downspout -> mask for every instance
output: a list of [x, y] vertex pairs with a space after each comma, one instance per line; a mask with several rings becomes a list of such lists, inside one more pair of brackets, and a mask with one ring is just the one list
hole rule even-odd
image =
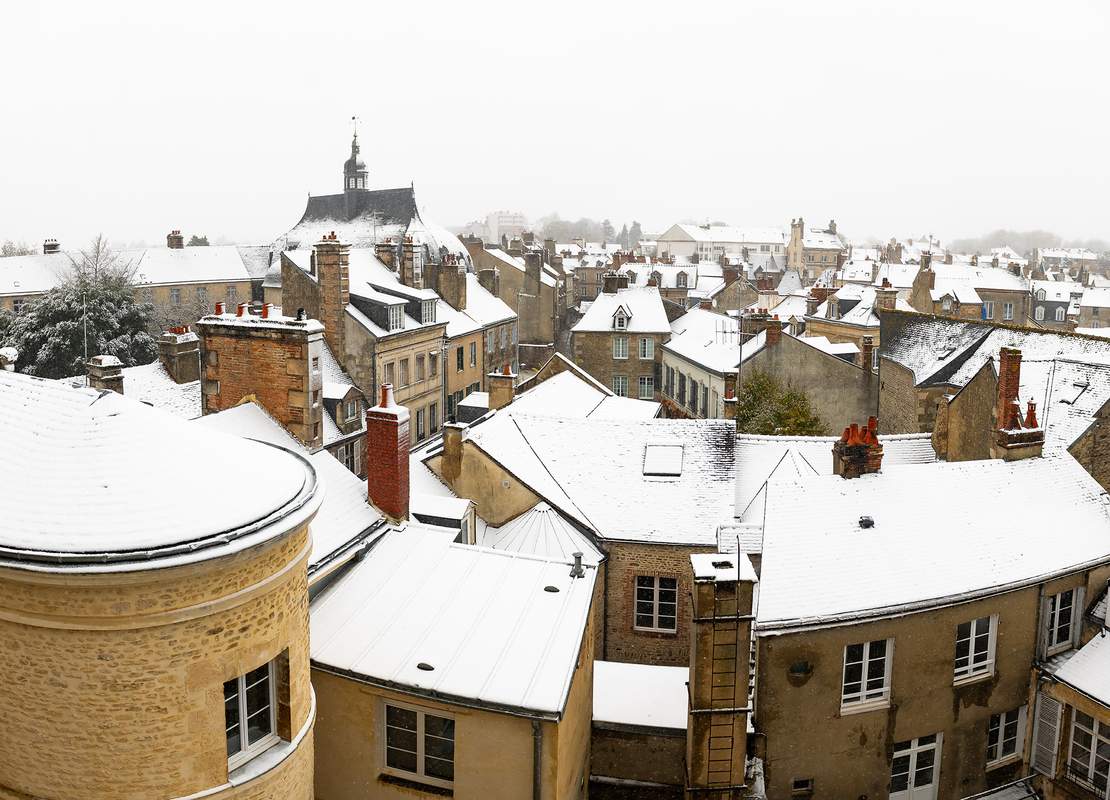
[[542, 792], [542, 760], [543, 740], [542, 721], [533, 718], [532, 723], [533, 749], [533, 761], [532, 796], [533, 800], [541, 800]]

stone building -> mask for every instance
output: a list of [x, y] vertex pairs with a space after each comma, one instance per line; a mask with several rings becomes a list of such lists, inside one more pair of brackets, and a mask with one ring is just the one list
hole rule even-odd
[[929, 252], [920, 254], [920, 264], [908, 297], [910, 306], [923, 313], [967, 319], [979, 319], [1019, 325], [1026, 324], [1032, 312], [1029, 283], [1016, 263], [1006, 270], [995, 265], [990, 266], [954, 262], [947, 257], [943, 263], [936, 263]]
[[672, 226], [657, 238], [656, 246], [660, 254], [666, 258], [689, 259], [696, 256], [700, 261], [717, 263], [722, 256], [732, 257], [741, 256], [746, 251], [751, 255], [759, 254], [785, 262], [787, 240], [781, 228], [739, 227], [707, 224], [703, 225], [680, 223]]
[[847, 251], [839, 237], [835, 221], [831, 220], [826, 229], [811, 229], [807, 232], [803, 219], [801, 217], [791, 221], [790, 235], [786, 248], [786, 267], [798, 271], [807, 283], [815, 279], [825, 271], [839, 269], [846, 259]]
[[1057, 330], [1072, 330], [1079, 322], [1080, 306], [1085, 290], [1082, 284], [1066, 281], [1032, 280], [1031, 285], [1032, 298], [1031, 303], [1031, 322], [1034, 326]]
[[308, 527], [322, 501], [316, 474], [306, 458], [266, 445], [207, 432], [120, 395], [0, 371], [0, 438], [20, 456], [0, 463], [2, 531], [0, 535], [0, 632], [5, 643], [0, 658], [6, 679], [0, 689], [0, 711], [5, 721], [5, 744], [0, 750], [0, 797], [76, 797], [108, 800], [190, 796], [311, 800], [313, 796], [313, 733], [317, 705], [309, 681], [307, 562], [311, 543]]
[[571, 343], [575, 363], [618, 395], [648, 400], [654, 399], [659, 383], [659, 347], [670, 337], [670, 323], [658, 289], [650, 286], [640, 287], [624, 286], [621, 275], [611, 273], [606, 276], [603, 291], [572, 330]]
[[820, 287], [811, 287], [804, 319], [806, 336], [823, 337], [833, 343], [853, 343], [861, 353], [867, 340], [871, 340], [872, 367], [878, 367], [878, 354], [881, 343], [880, 315], [895, 309], [912, 310], [909, 305], [898, 297], [898, 291], [890, 285], [882, 285], [877, 287], [848, 284], [834, 292]]

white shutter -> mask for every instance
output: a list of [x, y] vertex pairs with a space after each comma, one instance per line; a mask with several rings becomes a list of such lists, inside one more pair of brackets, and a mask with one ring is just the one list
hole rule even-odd
[[1080, 586], [1075, 591], [1073, 607], [1072, 641], [1073, 647], [1080, 647], [1085, 615], [1085, 586]]
[[1055, 777], [1056, 756], [1059, 740], [1059, 731], [1062, 713], [1062, 703], [1038, 691], [1036, 701], [1031, 760], [1033, 769], [1051, 778]]
[[1047, 646], [1048, 630], [1050, 623], [1050, 616], [1051, 598], [1045, 595], [1041, 600], [1037, 632], [1037, 656], [1038, 660], [1043, 661], [1047, 658]]

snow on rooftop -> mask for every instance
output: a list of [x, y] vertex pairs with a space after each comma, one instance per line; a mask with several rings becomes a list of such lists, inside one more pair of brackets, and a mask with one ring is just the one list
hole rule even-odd
[[[883, 466], [882, 472], [849, 480], [836, 476], [813, 476], [805, 482], [805, 503], [799, 503], [795, 485], [768, 485], [757, 630], [769, 631], [885, 616], [986, 596], [1074, 571], [1110, 559], [1110, 516], [1104, 491], [1071, 456], [1034, 458], [1013, 462], [994, 460]], [[946, 525], [940, 526], [906, 497], [930, 497], [944, 507]], [[874, 527], [862, 528], [858, 520], [865, 515], [873, 518]], [[1067, 530], [1067, 537], [1044, 535], [1050, 530]]]
[[250, 281], [251, 277], [239, 248], [233, 245], [215, 246], [193, 246], [181, 248], [156, 247], [135, 251], [121, 251], [121, 261], [129, 261], [134, 272], [135, 284], [213, 283], [217, 282]]
[[466, 313], [480, 325], [485, 326], [516, 319], [517, 315], [506, 303], [483, 287], [474, 273], [466, 273]]
[[367, 557], [343, 574], [311, 604], [311, 655], [315, 666], [357, 675], [370, 682], [445, 700], [556, 717], [562, 714], [577, 668], [597, 573], [596, 568], [587, 565], [585, 578], [571, 578], [569, 561], [531, 557], [451, 542], [458, 531], [411, 523], [406, 528], [385, 534]]
[[625, 419], [652, 419], [658, 415], [660, 403], [614, 396], [610, 391], [590, 380], [586, 380], [577, 370], [566, 370], [550, 377], [516, 396], [509, 408], [513, 414], [519, 413], [556, 416], [570, 418]]
[[968, 351], [972, 350], [988, 336], [993, 328], [986, 324], [967, 321], [939, 320], [924, 316], [916, 316], [908, 320], [897, 337], [884, 337], [881, 347], [881, 357], [891, 359], [911, 370], [916, 384], [922, 385], [934, 379], [942, 370], [949, 371]]
[[1110, 633], [1101, 630], [1095, 637], [1071, 656], [1054, 674], [1057, 679], [1075, 688], [1105, 705], [1110, 706]]
[[5, 520], [0, 536], [3, 557], [26, 563], [28, 559], [75, 562], [105, 561], [134, 562], [184, 551], [197, 560], [235, 550], [270, 537], [316, 512], [320, 499], [316, 475], [307, 461], [286, 450], [201, 430], [169, 414], [115, 393], [68, 387], [61, 382], [37, 379], [11, 372], [0, 372], [0, 439], [18, 458], [0, 459], [0, 517]]
[[498, 527], [480, 524], [476, 544], [495, 549], [569, 561], [573, 561], [574, 553], [582, 552], [584, 563], [596, 566], [603, 560], [603, 555], [586, 536], [547, 503], [541, 502], [514, 519]]
[[[200, 380], [177, 384], [159, 360], [149, 364], [123, 368], [121, 372], [123, 379], [123, 390], [125, 395], [186, 420], [200, 416], [202, 412], [202, 404]], [[74, 387], [85, 387], [87, 382], [87, 375], [80, 375], [60, 380], [68, 385]]]
[[594, 668], [593, 721], [602, 723], [677, 730], [686, 730], [687, 722], [689, 668], [595, 660]]
[[[741, 360], [742, 341], [746, 338], [741, 335], [739, 320], [705, 309], [693, 308], [671, 323], [671, 338], [661, 346], [666, 351], [680, 356], [691, 363], [696, 364], [716, 373], [735, 371]], [[746, 346], [744, 356], [749, 358], [758, 348]], [[752, 337], [747, 337], [745, 345], [751, 342]]]
[[625, 330], [630, 333], [670, 333], [670, 324], [665, 311], [658, 288], [645, 286], [618, 289], [614, 294], [600, 293], [572, 330], [576, 332], [614, 332], [613, 317], [620, 308], [627, 316], [627, 326]]

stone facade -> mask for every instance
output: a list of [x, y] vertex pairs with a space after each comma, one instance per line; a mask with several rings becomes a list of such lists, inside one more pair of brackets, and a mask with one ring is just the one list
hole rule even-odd
[[[126, 573], [56, 574], [0, 568], [0, 666], [6, 678], [0, 686], [0, 715], [5, 721], [5, 745], [0, 750], [0, 798], [69, 797], [109, 800], [179, 797], [209, 791], [211, 797], [280, 800], [311, 800], [313, 699], [309, 682], [307, 561], [309, 540], [304, 526], [267, 546], [185, 566]], [[302, 736], [286, 758], [261, 775], [233, 789], [229, 784], [222, 687], [224, 682], [279, 657], [288, 666], [278, 691], [278, 731], [286, 742]]]
[[[575, 363], [597, 380], [618, 394], [614, 378], [619, 375], [627, 380], [626, 396], [639, 399], [654, 399], [661, 383], [660, 378], [661, 345], [669, 338], [669, 333], [632, 332], [628, 331], [575, 331], [572, 335], [572, 345]], [[614, 340], [619, 337], [627, 341], [627, 358], [614, 358]], [[640, 359], [640, 340], [644, 338], [652, 340], [653, 357], [649, 359]], [[639, 390], [640, 377], [651, 377], [653, 388], [652, 397], [641, 396]]]

